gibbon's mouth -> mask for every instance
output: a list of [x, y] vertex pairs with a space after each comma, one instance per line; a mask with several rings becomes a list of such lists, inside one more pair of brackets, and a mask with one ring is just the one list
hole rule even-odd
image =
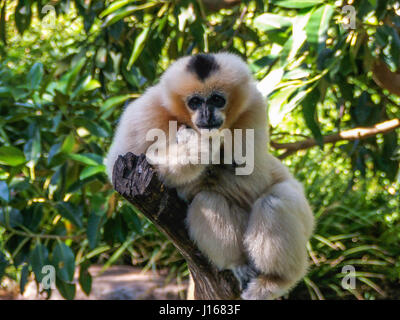
[[206, 129], [210, 130], [214, 129], [218, 129], [222, 126], [223, 122], [224, 121], [218, 120], [212, 120], [208, 122], [202, 121], [197, 122], [196, 125], [198, 129]]
[[200, 129], [206, 129], [210, 130], [214, 129], [218, 129], [220, 128], [222, 123], [221, 124], [217, 124], [205, 125], [198, 125], [196, 126]]

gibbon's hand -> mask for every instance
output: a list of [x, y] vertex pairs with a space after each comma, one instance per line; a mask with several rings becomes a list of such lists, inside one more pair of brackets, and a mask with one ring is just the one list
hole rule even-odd
[[[183, 159], [187, 159], [190, 163], [195, 164], [211, 164], [212, 158], [210, 157], [219, 152], [221, 146], [221, 140], [220, 136], [218, 132], [213, 132], [211, 133], [207, 131], [203, 134], [198, 132], [190, 127], [185, 125], [181, 125], [177, 131], [176, 140], [180, 151], [177, 158]], [[217, 145], [213, 147], [212, 144], [213, 138]]]
[[199, 139], [198, 134], [195, 130], [188, 126], [184, 124], [182, 124], [178, 129], [176, 136], [176, 142], [179, 144], [186, 144], [188, 145], [193, 144], [194, 141]]
[[179, 163], [188, 163], [195, 164], [200, 163], [200, 137], [198, 133], [193, 129], [185, 125], [181, 125], [178, 130], [176, 136], [176, 141], [178, 148], [177, 156]]

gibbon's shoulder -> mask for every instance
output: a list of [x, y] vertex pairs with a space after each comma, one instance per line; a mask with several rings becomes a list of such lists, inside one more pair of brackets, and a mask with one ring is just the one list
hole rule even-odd
[[159, 83], [153, 86], [148, 88], [140, 97], [129, 103], [123, 113], [121, 120], [125, 122], [127, 125], [131, 124], [139, 124], [141, 128], [142, 126], [150, 127], [154, 126], [157, 127], [164, 121], [168, 122], [171, 118], [166, 107], [167, 103], [164, 96], [163, 88]]

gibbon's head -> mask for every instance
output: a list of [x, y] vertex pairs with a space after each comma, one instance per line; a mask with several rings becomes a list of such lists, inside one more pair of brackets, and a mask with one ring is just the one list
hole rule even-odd
[[250, 85], [254, 82], [246, 63], [236, 55], [228, 53], [217, 53], [215, 54], [199, 54], [181, 58], [171, 65], [162, 76], [160, 83], [163, 88], [165, 107], [176, 117], [178, 121], [198, 130], [203, 129], [217, 129], [230, 128], [246, 108], [251, 97], [249, 97]]

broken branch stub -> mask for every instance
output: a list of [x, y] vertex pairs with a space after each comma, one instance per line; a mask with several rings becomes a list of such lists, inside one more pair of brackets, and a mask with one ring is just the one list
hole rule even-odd
[[165, 234], [172, 242], [186, 260], [195, 284], [194, 291], [194, 299], [235, 299], [239, 297], [239, 286], [237, 280], [230, 271], [218, 271], [198, 249], [190, 239], [184, 222], [188, 206], [186, 202], [179, 198], [175, 189], [164, 186], [153, 167], [148, 163], [144, 154], [137, 156], [132, 153], [127, 153], [126, 155], [118, 157], [113, 169], [113, 176], [112, 180], [115, 190], [133, 205], [155, 224], [157, 228]]

